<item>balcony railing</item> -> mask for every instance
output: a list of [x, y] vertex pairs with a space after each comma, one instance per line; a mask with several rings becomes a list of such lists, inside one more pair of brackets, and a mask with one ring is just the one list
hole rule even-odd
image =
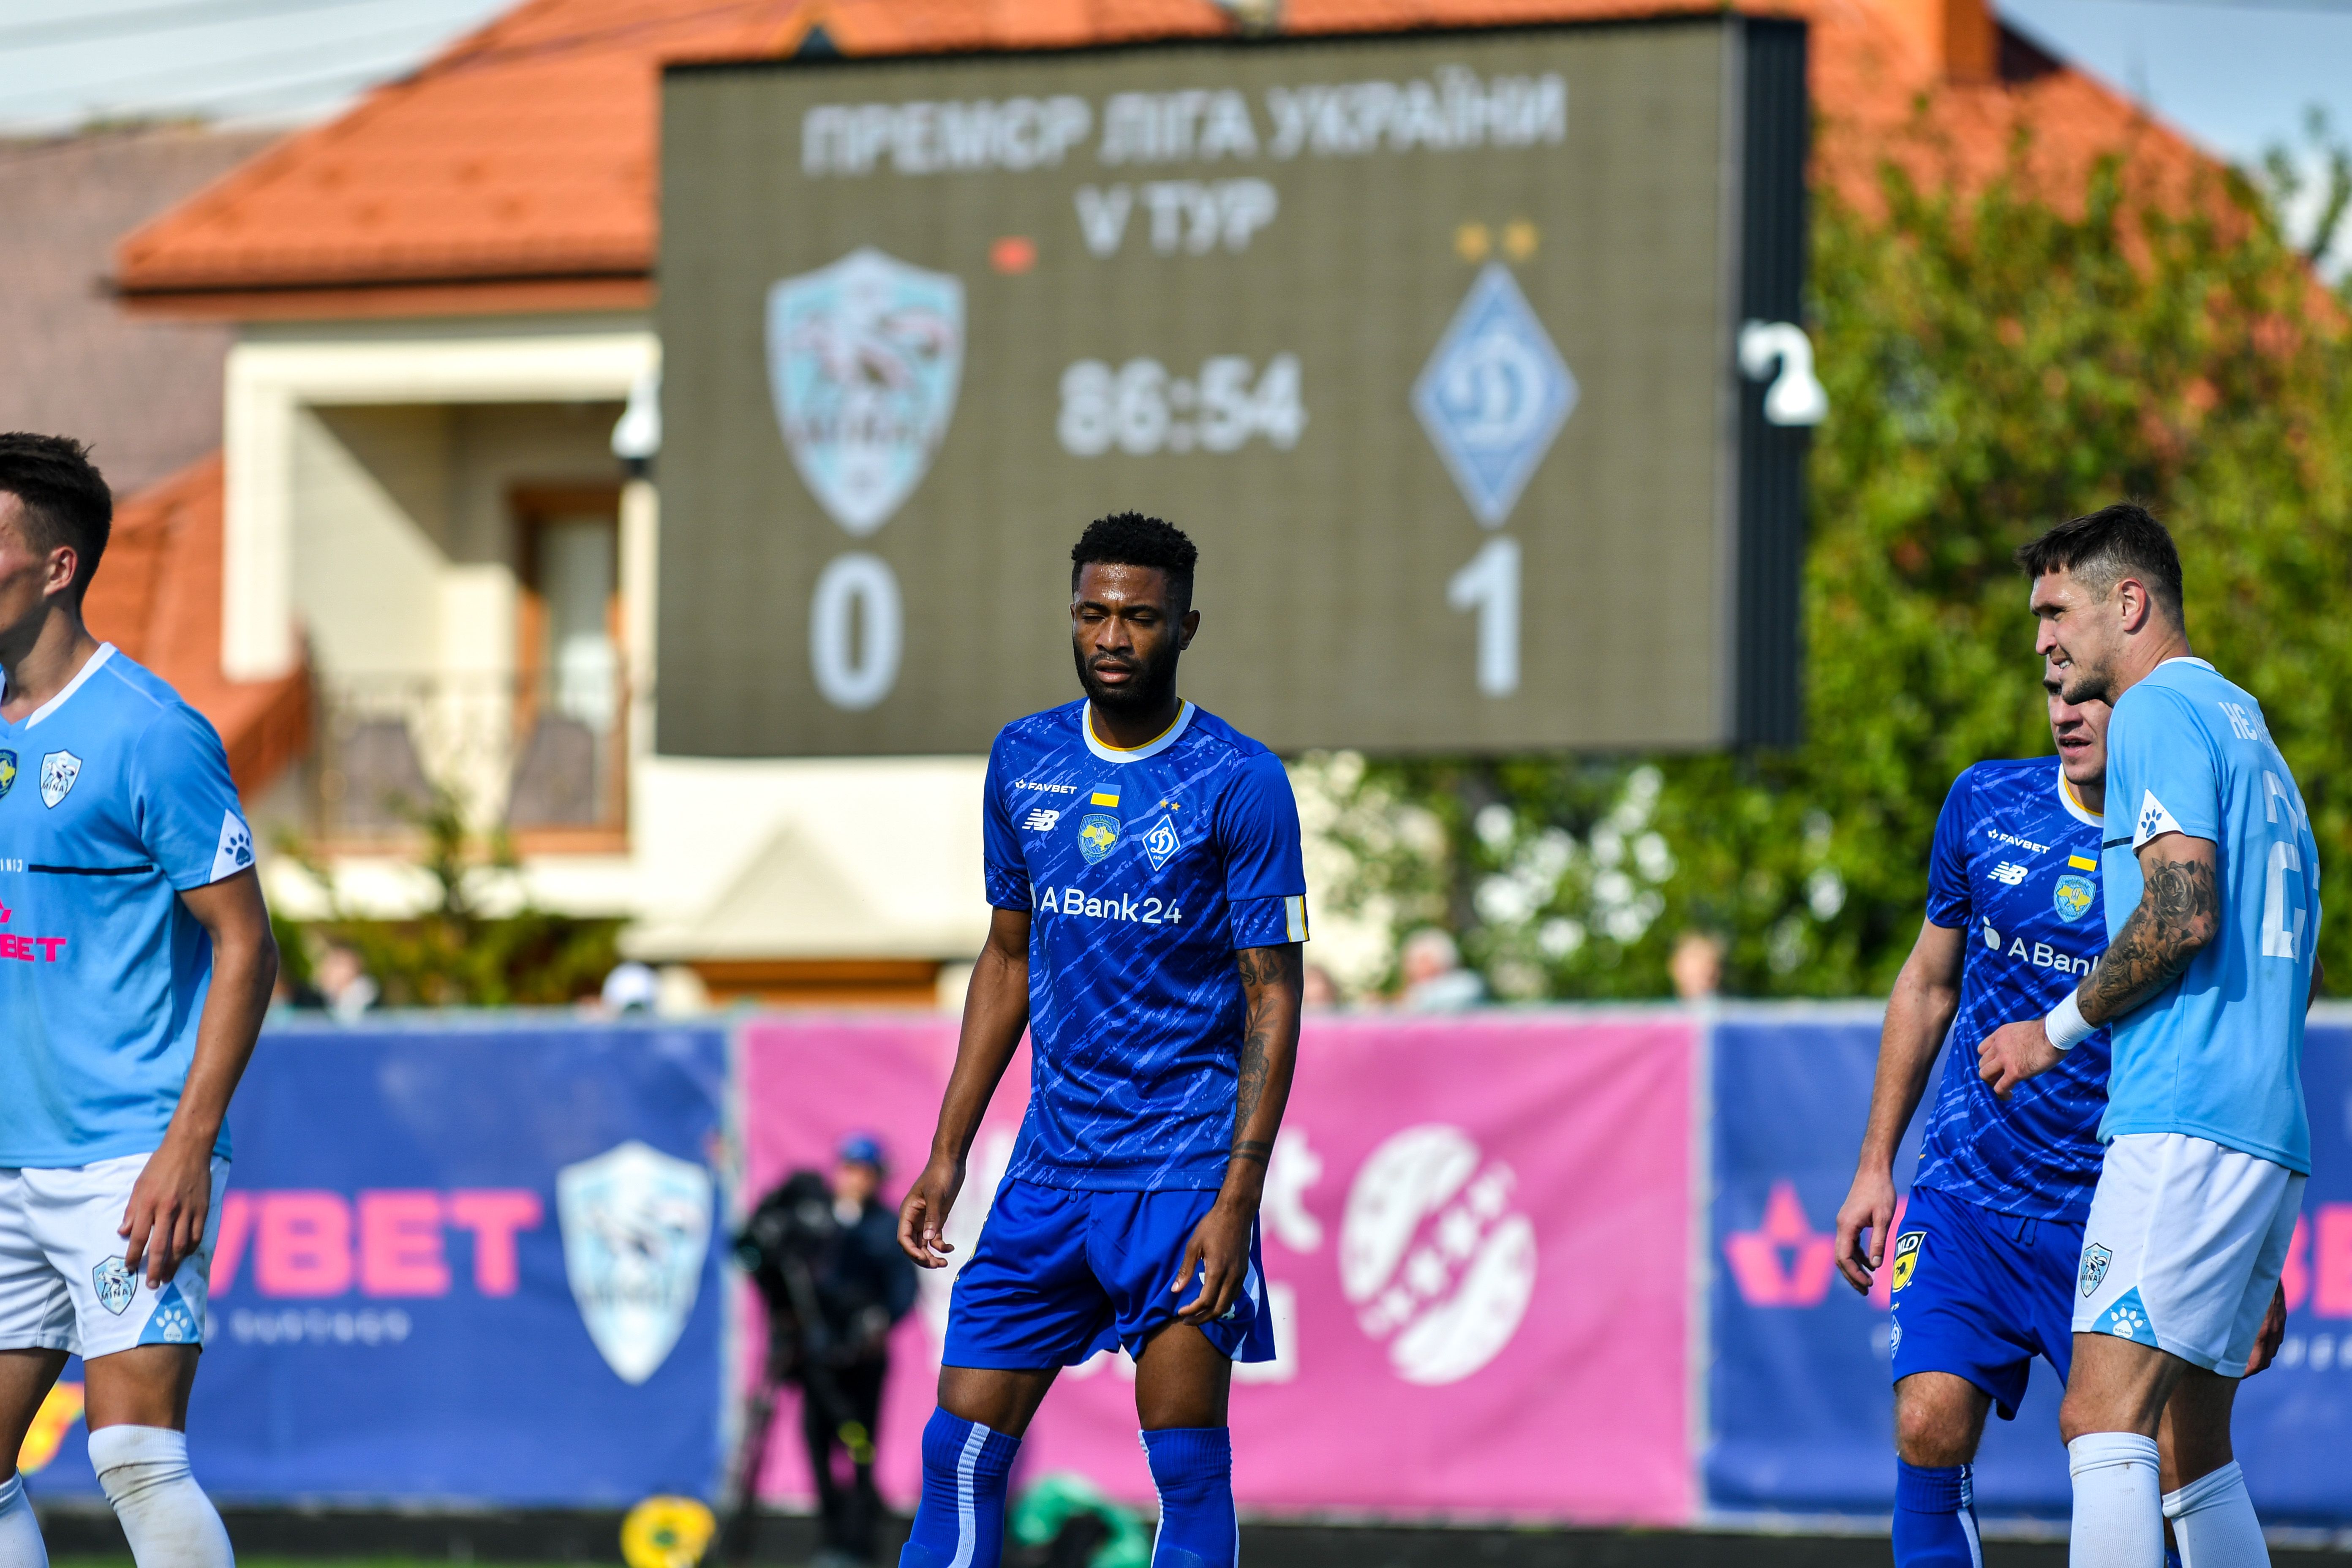
[[315, 831], [329, 845], [391, 844], [415, 837], [418, 818], [445, 790], [476, 831], [506, 830], [522, 849], [616, 848], [625, 829], [626, 691], [617, 673], [574, 668], [535, 679], [472, 675], [345, 677], [320, 681], [314, 796]]

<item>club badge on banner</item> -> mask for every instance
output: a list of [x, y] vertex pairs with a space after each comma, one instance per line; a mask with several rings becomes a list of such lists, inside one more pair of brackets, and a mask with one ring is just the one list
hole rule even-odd
[[[1287, 1119], [1269, 1168], [1261, 1222], [1277, 1359], [1235, 1369], [1236, 1494], [1244, 1509], [1673, 1523], [1695, 1505], [1687, 1445], [1688, 1233], [1695, 1024], [1682, 1017], [1579, 1018], [1533, 1014], [1468, 1018], [1313, 1018], [1307, 1024]], [[822, 1167], [845, 1132], [872, 1131], [889, 1147], [893, 1197], [920, 1166], [954, 1049], [953, 1020], [867, 1018], [753, 1021], [741, 1039], [748, 1179], [758, 1192], [796, 1167]], [[1152, 1489], [1136, 1440], [1131, 1363], [1108, 1353], [1064, 1374], [1023, 1448], [1024, 1470], [1083, 1472], [1116, 1497], [1148, 1502]], [[902, 1507], [913, 1500], [952, 1279], [945, 1269], [926, 1277], [920, 1308], [900, 1330], [879, 1441], [885, 1493]], [[1026, 1099], [1025, 1047], [984, 1122], [948, 1234], [964, 1258], [1009, 1161]], [[799, 1500], [811, 1489], [797, 1443], [776, 1443], [763, 1481], [769, 1496]], [[755, 1342], [740, 1372], [748, 1381], [761, 1353]]]

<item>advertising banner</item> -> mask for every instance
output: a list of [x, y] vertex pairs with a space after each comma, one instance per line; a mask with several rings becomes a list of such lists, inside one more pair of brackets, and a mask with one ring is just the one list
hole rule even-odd
[[[722, 1298], [714, 1231], [719, 1199], [708, 1161], [722, 1125], [727, 1048], [719, 1027], [522, 1026], [270, 1028], [231, 1110], [235, 1157], [212, 1268], [212, 1329], [190, 1411], [193, 1465], [209, 1491], [225, 1500], [623, 1506], [656, 1490], [710, 1495], [719, 1472]], [[28, 1452], [36, 1493], [95, 1491], [82, 1425], [69, 1418], [81, 1371], [75, 1363]]]
[[[1694, 1505], [1688, 1445], [1690, 1113], [1696, 1026], [1675, 1016], [1569, 1018], [1534, 1014], [1464, 1018], [1318, 1018], [1308, 1021], [1286, 1125], [1269, 1171], [1262, 1225], [1278, 1359], [1238, 1369], [1233, 1406], [1238, 1499], [1244, 1510], [1665, 1523], [1686, 1521]], [[750, 1189], [762, 1191], [795, 1166], [822, 1166], [843, 1134], [873, 1131], [896, 1158], [888, 1190], [895, 1197], [923, 1160], [954, 1047], [951, 1019], [756, 1021], [741, 1041]], [[1148, 1505], [1153, 1494], [1137, 1439], [1131, 1363], [1108, 1354], [1064, 1374], [1023, 1447], [1024, 1476], [1077, 1470], [1120, 1498]], [[903, 1508], [918, 1489], [919, 1430], [930, 1409], [950, 1279], [929, 1275], [919, 1309], [900, 1328], [878, 1447], [885, 1495]], [[963, 1258], [1009, 1158], [1026, 1095], [1025, 1053], [991, 1106], [949, 1234]], [[790, 1409], [771, 1450], [768, 1495], [799, 1500], [810, 1489]]]

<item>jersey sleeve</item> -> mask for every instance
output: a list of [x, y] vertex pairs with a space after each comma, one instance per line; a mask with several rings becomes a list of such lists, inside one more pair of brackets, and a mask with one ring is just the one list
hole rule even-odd
[[1964, 772], [1949, 790], [1936, 824], [1931, 851], [1927, 920], [1941, 929], [1958, 929], [1968, 925], [1972, 907], [1966, 857], [1967, 814], [1973, 791], [1970, 773]]
[[1252, 757], [1219, 802], [1217, 829], [1230, 915], [1232, 945], [1235, 950], [1304, 942], [1308, 938], [1305, 883], [1298, 817], [1288, 778], [1278, 758], [1265, 752]]
[[132, 819], [139, 840], [174, 889], [184, 892], [218, 882], [255, 865], [253, 840], [231, 778], [223, 745], [212, 724], [192, 708], [173, 704], [144, 730], [131, 749], [127, 774]]
[[1006, 740], [1002, 733], [992, 750], [984, 780], [983, 826], [984, 893], [991, 907], [1026, 911], [1032, 908], [1033, 899], [1028, 869], [1018, 841], [1017, 829], [1006, 799], [1004, 784]]
[[2111, 719], [2109, 737], [2109, 778], [2125, 785], [2121, 795], [2110, 794], [2110, 810], [2130, 811], [2131, 848], [2136, 852], [2155, 837], [2173, 832], [2218, 843], [2221, 840], [2221, 780], [2211, 745], [2189, 699], [2167, 688], [2141, 687], [2126, 694]]

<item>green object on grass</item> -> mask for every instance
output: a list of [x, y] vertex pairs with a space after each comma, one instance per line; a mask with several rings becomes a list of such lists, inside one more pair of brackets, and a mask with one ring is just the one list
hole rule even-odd
[[1145, 1524], [1131, 1512], [1117, 1505], [1084, 1477], [1066, 1472], [1046, 1475], [1014, 1500], [1010, 1521], [1013, 1537], [1024, 1546], [1042, 1547], [1050, 1544], [1072, 1518], [1087, 1513], [1102, 1521], [1110, 1533], [1088, 1558], [1087, 1568], [1148, 1568], [1151, 1554], [1151, 1536]]

